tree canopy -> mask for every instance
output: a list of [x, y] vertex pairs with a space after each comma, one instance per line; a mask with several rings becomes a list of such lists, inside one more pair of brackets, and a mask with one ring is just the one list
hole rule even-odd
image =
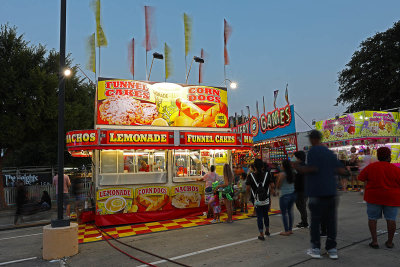
[[[0, 31], [0, 92], [1, 96], [0, 105], [0, 149], [7, 149], [4, 160], [4, 165], [13, 166], [51, 165], [57, 164], [58, 86], [59, 64], [59, 54], [53, 50], [48, 51], [43, 45], [31, 45], [28, 41], [24, 40], [24, 36], [17, 33], [17, 29], [8, 25], [2, 25]], [[72, 74], [66, 82], [65, 95], [65, 131], [80, 129], [88, 129], [93, 128], [94, 114], [94, 101], [95, 87], [77, 75], [77, 67], [72, 66]], [[66, 152], [66, 164], [71, 163], [71, 159]], [[67, 65], [72, 65], [72, 61], [67, 58]]]
[[359, 49], [353, 55], [350, 61], [342, 71], [338, 74], [339, 91], [340, 95], [337, 99], [337, 103], [342, 103], [347, 106], [347, 111], [352, 112], [364, 110], [377, 110], [395, 108], [400, 107], [400, 20], [393, 25], [393, 27], [384, 32], [378, 33], [362, 42]]

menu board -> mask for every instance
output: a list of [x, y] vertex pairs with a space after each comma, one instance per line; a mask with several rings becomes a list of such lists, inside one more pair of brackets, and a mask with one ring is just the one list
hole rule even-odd
[[322, 132], [323, 136], [322, 142], [338, 141], [350, 139], [368, 137], [388, 137], [400, 135], [399, 112], [368, 111], [356, 112], [358, 113], [347, 114], [339, 117], [317, 122], [316, 125], [316, 129]]
[[174, 127], [203, 127], [224, 128], [228, 127], [228, 113], [227, 92], [226, 88], [218, 87], [187, 85], [168, 83], [157, 83], [144, 81], [109, 79], [104, 79], [100, 78], [98, 82], [97, 99], [97, 125], [140, 125]]

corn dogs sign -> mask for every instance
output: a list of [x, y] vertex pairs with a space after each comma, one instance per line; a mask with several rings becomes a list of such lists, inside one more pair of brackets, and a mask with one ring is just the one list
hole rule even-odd
[[224, 128], [228, 127], [228, 113], [227, 92], [226, 88], [203, 86], [196, 86], [168, 83], [159, 83], [129, 80], [107, 79], [100, 78], [98, 83], [97, 104], [97, 125], [142, 125], [180, 127], [201, 127]]

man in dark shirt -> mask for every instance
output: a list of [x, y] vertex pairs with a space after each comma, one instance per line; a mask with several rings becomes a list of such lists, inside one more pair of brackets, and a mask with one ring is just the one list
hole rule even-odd
[[[307, 213], [306, 207], [307, 197], [304, 192], [305, 180], [304, 174], [299, 172], [296, 173], [295, 182], [295, 190], [297, 195], [296, 202], [296, 206], [300, 213], [301, 217], [301, 222], [296, 226], [299, 228], [307, 228], [308, 226]], [[298, 151], [294, 153], [294, 154], [296, 161], [300, 166], [304, 166], [305, 165], [306, 155], [304, 151]]]
[[309, 135], [310, 142], [312, 146], [308, 153], [307, 158], [306, 166], [302, 167], [299, 165], [296, 166], [297, 170], [306, 174], [305, 187], [305, 193], [309, 198], [309, 207], [311, 215], [311, 224], [310, 231], [312, 248], [306, 253], [314, 258], [321, 258], [320, 251], [321, 242], [320, 241], [320, 226], [322, 221], [326, 222], [327, 226], [327, 238], [325, 247], [331, 259], [338, 259], [336, 246], [337, 226], [337, 204], [336, 173], [347, 174], [347, 170], [342, 166], [333, 152], [321, 144], [321, 140], [322, 136], [320, 132], [316, 130], [312, 130]]

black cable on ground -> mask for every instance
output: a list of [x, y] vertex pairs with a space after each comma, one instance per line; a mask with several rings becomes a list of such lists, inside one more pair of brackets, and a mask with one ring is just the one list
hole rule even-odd
[[[153, 253], [139, 248], [133, 246], [125, 243], [116, 239], [112, 236], [106, 232], [96, 226], [97, 229], [104, 238], [108, 243], [119, 251], [127, 255], [132, 258], [133, 257], [135, 260], [139, 260], [138, 259], [124, 252], [112, 245], [107, 238], [104, 237], [103, 233], [118, 243], [123, 245], [141, 252], [167, 261], [175, 264], [178, 265], [186, 267], [190, 267], [191, 266], [175, 261], [170, 259]], [[150, 266], [155, 266], [150, 264], [149, 263], [143, 262], [140, 259], [139, 261]]]
[[[355, 245], [362, 243], [371, 239], [371, 237], [369, 237], [362, 240], [357, 241], [350, 244], [337, 249], [338, 251]], [[307, 262], [311, 260], [316, 260], [312, 258], [308, 258], [308, 259], [303, 260], [294, 264], [287, 266], [290, 267], [296, 266], [298, 265]], [[377, 237], [387, 234], [387, 232], [376, 235], [379, 236]], [[395, 231], [399, 230], [400, 228], [397, 228]]]

